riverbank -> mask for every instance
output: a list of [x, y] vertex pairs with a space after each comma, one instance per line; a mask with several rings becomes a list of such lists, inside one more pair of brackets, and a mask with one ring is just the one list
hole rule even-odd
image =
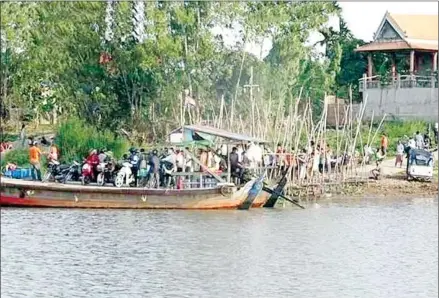
[[[339, 199], [350, 198], [365, 198], [369, 197], [378, 198], [396, 198], [419, 197], [437, 197], [439, 192], [438, 183], [438, 169], [436, 164], [434, 176], [431, 182], [407, 181], [405, 171], [405, 167], [401, 168], [394, 166], [394, 159], [388, 159], [383, 162], [382, 169], [385, 171], [383, 177], [379, 180], [370, 179], [368, 182], [354, 185], [341, 187], [339, 191], [332, 192], [331, 194], [325, 194], [320, 197], [325, 198], [331, 197]], [[370, 171], [373, 167], [373, 166], [365, 168]], [[436, 151], [435, 156], [436, 162], [438, 157]]]

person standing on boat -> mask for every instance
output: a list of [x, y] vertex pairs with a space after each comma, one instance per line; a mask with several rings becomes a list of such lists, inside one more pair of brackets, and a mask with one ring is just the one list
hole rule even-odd
[[185, 164], [184, 155], [183, 151], [177, 150], [176, 151], [176, 164], [177, 172], [183, 172], [185, 167]]
[[137, 186], [138, 179], [138, 175], [139, 157], [139, 153], [138, 149], [132, 148], [130, 150], [130, 157], [129, 159], [132, 166], [131, 170], [134, 177], [134, 181], [136, 186]]
[[190, 173], [194, 171], [193, 160], [193, 159], [189, 151], [189, 148], [187, 147], [186, 146], [184, 155], [185, 165], [185, 172], [189, 172]]
[[58, 148], [54, 143], [53, 137], [50, 142], [49, 152], [48, 159], [49, 163], [51, 161], [58, 161], [59, 157], [59, 153]]
[[[42, 181], [41, 172], [41, 165], [40, 161], [42, 153], [40, 149], [36, 146], [37, 144], [36, 142], [32, 142], [30, 146], [29, 153], [30, 163], [32, 167], [31, 172], [32, 180], [37, 181], [35, 180]], [[35, 174], [36, 171], [36, 176]]]
[[157, 150], [153, 150], [149, 161], [150, 169], [150, 171], [149, 176], [150, 174], [149, 183], [150, 181], [152, 187], [157, 188], [159, 188], [160, 182], [160, 160], [158, 156], [158, 152]]
[[99, 153], [98, 157], [99, 159], [99, 163], [105, 163], [107, 159], [107, 156], [106, 151], [104, 148], [100, 150]]
[[235, 147], [233, 147], [229, 157], [230, 161], [231, 168], [231, 172], [233, 176], [238, 178], [240, 180], [239, 184], [241, 182], [243, 173], [243, 168], [240, 162], [239, 161], [238, 149]]
[[208, 154], [206, 150], [201, 149], [200, 158], [199, 157], [201, 166], [200, 170], [201, 172], [205, 170], [204, 169], [203, 167], [207, 167], [208, 165]]

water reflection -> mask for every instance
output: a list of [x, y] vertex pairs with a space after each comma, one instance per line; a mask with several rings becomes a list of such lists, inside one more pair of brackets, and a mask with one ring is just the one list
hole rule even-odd
[[335, 202], [328, 200], [319, 203], [322, 208], [271, 210], [190, 212], [186, 211], [136, 211], [26, 209], [2, 209], [1, 214], [1, 297], [438, 297], [438, 215], [437, 200], [399, 201], [384, 201], [380, 200]]

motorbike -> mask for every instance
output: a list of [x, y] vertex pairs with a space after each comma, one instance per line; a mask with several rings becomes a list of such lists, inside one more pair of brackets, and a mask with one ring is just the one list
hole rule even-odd
[[78, 162], [74, 161], [70, 167], [68, 172], [65, 177], [64, 182], [65, 183], [69, 181], [79, 181], [81, 176], [80, 165]]
[[132, 166], [133, 165], [129, 162], [123, 162], [122, 164], [122, 168], [118, 171], [114, 180], [114, 186], [118, 187], [122, 187], [123, 185], [134, 186], [135, 182], [135, 178], [131, 170]]
[[172, 175], [176, 170], [175, 165], [170, 162], [166, 161], [162, 161], [161, 164], [161, 184], [166, 187], [169, 187], [171, 184], [175, 186], [176, 185], [174, 177]]
[[82, 185], [86, 185], [93, 181], [95, 181], [96, 178], [94, 172], [94, 165], [85, 161], [82, 167], [81, 183]]
[[97, 166], [97, 170], [98, 174], [96, 179], [97, 183], [99, 186], [103, 186], [107, 183], [114, 183], [115, 179], [114, 174], [115, 173], [113, 165], [110, 161], [105, 163], [101, 163]]
[[55, 182], [65, 183], [70, 180], [78, 173], [79, 164], [75, 161], [70, 165], [65, 164], [61, 164], [57, 161], [50, 161], [48, 166], [48, 170], [43, 179], [43, 181], [57, 181]]

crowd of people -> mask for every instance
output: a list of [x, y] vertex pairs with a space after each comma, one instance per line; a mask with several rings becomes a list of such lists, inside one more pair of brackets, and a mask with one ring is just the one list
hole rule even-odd
[[[123, 155], [121, 159], [116, 161], [111, 153], [104, 148], [99, 150], [91, 150], [84, 162], [92, 165], [94, 174], [97, 175], [97, 165], [105, 163], [114, 170], [121, 167], [123, 163], [127, 162], [131, 164], [131, 170], [137, 186], [140, 179], [152, 182], [152, 187], [159, 187], [165, 183], [163, 177], [173, 172], [183, 172], [187, 173], [202, 172], [219, 174], [228, 172], [230, 166], [231, 176], [239, 183], [245, 182], [245, 174], [259, 169], [268, 170], [272, 177], [281, 174], [287, 169], [291, 169], [291, 179], [308, 180], [325, 173], [330, 174], [337, 170], [341, 172], [359, 161], [360, 153], [352, 148], [347, 148], [346, 152], [336, 155], [330, 145], [323, 142], [317, 145], [314, 141], [310, 141], [307, 147], [301, 147], [298, 151], [288, 150], [279, 143], [275, 151], [259, 143], [237, 144], [228, 155], [228, 148], [224, 145], [212, 148], [191, 149], [187, 147], [183, 149], [171, 147], [147, 151], [143, 149], [131, 148], [128, 153]], [[33, 180], [41, 180], [41, 156], [46, 154], [49, 162], [58, 161], [60, 152], [53, 139], [46, 140], [43, 136], [38, 143], [49, 147], [48, 152], [44, 154], [38, 147], [35, 139], [29, 138], [29, 161], [32, 167], [31, 172]], [[431, 140], [428, 133], [422, 134], [418, 131], [411, 137], [405, 137], [398, 141], [396, 148], [395, 166], [403, 167], [404, 156], [410, 148], [427, 149], [431, 147]], [[365, 145], [363, 159], [367, 165], [374, 159], [378, 164], [386, 157], [389, 143], [387, 134], [383, 132], [379, 146], [375, 149], [370, 146]], [[434, 128], [435, 139], [437, 145], [437, 122]], [[23, 126], [21, 137], [25, 137]], [[171, 183], [175, 184], [175, 180], [169, 179]]]

